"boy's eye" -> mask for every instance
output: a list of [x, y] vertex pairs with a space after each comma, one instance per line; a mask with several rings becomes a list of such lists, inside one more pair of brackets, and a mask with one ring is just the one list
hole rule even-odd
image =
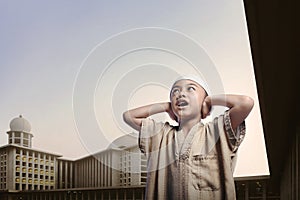
[[193, 87], [188, 87], [188, 91], [195, 91], [195, 88]]
[[172, 92], [173, 95], [175, 95], [179, 93], [179, 89], [173, 89]]

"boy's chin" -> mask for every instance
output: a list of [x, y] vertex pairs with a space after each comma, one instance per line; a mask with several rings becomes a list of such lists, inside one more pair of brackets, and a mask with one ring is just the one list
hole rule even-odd
[[177, 118], [177, 122], [183, 121], [187, 121], [192, 120], [196, 118], [199, 118], [199, 122], [201, 119], [201, 115], [194, 116], [188, 115], [178, 115], [176, 116]]

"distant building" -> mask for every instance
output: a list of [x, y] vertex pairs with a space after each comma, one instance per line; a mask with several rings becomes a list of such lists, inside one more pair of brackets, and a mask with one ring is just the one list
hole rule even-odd
[[20, 117], [13, 119], [10, 124], [10, 131], [7, 132], [8, 136], [8, 145], [0, 147], [0, 190], [50, 190], [56, 188], [56, 176], [57, 168], [56, 170], [57, 159], [60, 155], [49, 153], [43, 151], [32, 149], [32, 140], [33, 134], [29, 131], [31, 131], [31, 127], [28, 121], [21, 116]]
[[[138, 150], [136, 138], [129, 135], [123, 136], [115, 140], [106, 150], [75, 160], [70, 160], [64, 159], [61, 155], [50, 153], [32, 148], [32, 140], [33, 136], [30, 123], [20, 115], [20, 116], [14, 119], [10, 123], [10, 130], [7, 132], [8, 136], [8, 145], [0, 146], [0, 199], [4, 198], [9, 199], [17, 199], [18, 193], [23, 192], [21, 196], [28, 197], [30, 190], [33, 194], [43, 190], [43, 196], [47, 190], [62, 195], [68, 194], [69, 196], [73, 194], [69, 189], [82, 188], [113, 188], [122, 187], [123, 189], [127, 187], [133, 191], [136, 185], [139, 196], [143, 194], [143, 186], [146, 182], [146, 157]], [[118, 196], [124, 196], [124, 192]]]
[[57, 158], [57, 189], [74, 188], [89, 188], [108, 187], [125, 186], [146, 185], [146, 167], [147, 163], [146, 158], [143, 154], [141, 154], [136, 144], [136, 138], [127, 134], [117, 139], [105, 150], [73, 161], [69, 161], [61, 158]]

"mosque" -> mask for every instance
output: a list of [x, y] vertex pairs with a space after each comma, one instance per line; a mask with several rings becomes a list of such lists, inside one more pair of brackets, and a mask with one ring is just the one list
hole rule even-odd
[[135, 137], [129, 135], [123, 136], [117, 139], [105, 150], [76, 160], [68, 160], [57, 154], [32, 148], [32, 140], [33, 136], [30, 123], [22, 115], [10, 121], [10, 130], [7, 132], [8, 136], [8, 144], [0, 147], [0, 199], [8, 200], [15, 199], [116, 199], [122, 199], [126, 198], [133, 199], [143, 199], [144, 191], [146, 180], [146, 166], [147, 164], [146, 157], [139, 151]]

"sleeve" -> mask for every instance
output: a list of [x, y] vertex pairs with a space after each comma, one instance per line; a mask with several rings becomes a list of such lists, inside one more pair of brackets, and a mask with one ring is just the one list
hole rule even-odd
[[239, 146], [243, 140], [245, 136], [246, 130], [245, 121], [244, 121], [238, 126], [236, 130], [233, 130], [231, 124], [231, 122], [229, 114], [229, 110], [226, 110], [224, 114], [224, 124], [225, 132], [227, 136], [227, 138], [230, 144], [231, 148], [233, 152], [237, 151], [237, 150]]
[[152, 119], [147, 118], [142, 121], [142, 126], [139, 135], [139, 147], [142, 153], [143, 153], [146, 155], [155, 150], [159, 147], [157, 147], [163, 136], [164, 128], [165, 124], [160, 122], [156, 122]]

